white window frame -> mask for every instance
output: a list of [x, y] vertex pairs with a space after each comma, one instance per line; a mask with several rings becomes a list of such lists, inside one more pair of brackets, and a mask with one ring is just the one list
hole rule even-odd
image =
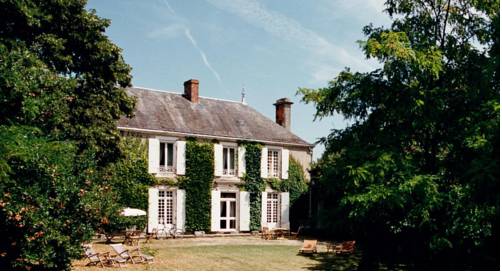
[[[177, 139], [176, 138], [164, 137], [158, 137], [159, 143], [159, 170], [158, 174], [161, 176], [166, 175], [172, 175], [176, 173], [177, 159], [176, 147], [176, 143]], [[168, 145], [166, 144], [171, 144], [173, 148], [172, 149], [172, 157], [173, 159], [172, 166], [167, 167], [168, 157], [167, 151], [168, 149]], [[160, 163], [160, 157], [163, 152], [164, 156], [164, 165], [163, 167]], [[164, 151], [160, 151], [160, 148], [162, 143], [164, 143]]]
[[[281, 154], [281, 148], [269, 147], [268, 146], [267, 155], [267, 167], [268, 177], [271, 178], [280, 178], [281, 176], [281, 169], [282, 171], [281, 165], [282, 161]], [[278, 164], [274, 167], [273, 157], [273, 153], [277, 152], [277, 159], [276, 163]], [[271, 157], [271, 153], [272, 155], [272, 160]], [[272, 167], [271, 165], [272, 162]]]
[[[238, 222], [238, 211], [239, 207], [238, 200], [238, 192], [230, 191], [220, 191], [219, 194], [220, 196], [219, 201], [221, 205], [222, 201], [226, 203], [226, 215], [224, 216], [221, 215], [221, 210], [222, 208], [220, 204], [219, 218], [218, 225], [219, 230], [224, 231], [236, 231], [239, 223]], [[235, 205], [235, 211], [234, 216], [230, 216], [230, 209], [232, 201]], [[222, 195], [228, 193], [234, 194], [234, 197], [222, 197]], [[225, 221], [226, 223], [226, 228], [221, 228], [221, 221]], [[233, 229], [230, 226], [230, 221], [234, 221], [235, 224]]]
[[157, 220], [159, 226], [166, 227], [172, 227], [176, 222], [176, 191], [172, 189], [158, 189], [158, 200], [157, 204], [158, 212]]
[[[233, 177], [237, 176], [238, 172], [238, 151], [237, 146], [229, 145], [222, 145], [222, 153], [223, 157], [222, 162], [222, 172], [223, 176], [229, 176]], [[228, 169], [230, 168], [225, 169], [225, 155], [229, 161], [231, 160], [230, 151], [230, 149], [233, 149], [234, 153], [233, 160], [234, 165], [234, 169]], [[231, 164], [230, 161], [228, 163], [228, 168]], [[226, 155], [225, 154], [225, 148], [226, 150]]]
[[269, 224], [274, 224], [279, 225], [280, 223], [280, 194], [277, 192], [267, 192], [266, 205], [266, 223]]

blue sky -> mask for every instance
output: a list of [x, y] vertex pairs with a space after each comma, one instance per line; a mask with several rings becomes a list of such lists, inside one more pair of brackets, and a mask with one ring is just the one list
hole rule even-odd
[[[292, 132], [312, 143], [329, 133], [331, 128], [344, 128], [350, 123], [338, 115], [314, 122], [313, 117], [315, 110], [313, 106], [300, 103], [300, 97], [294, 95], [299, 87], [319, 88], [324, 86], [345, 67], [358, 71], [369, 71], [379, 66], [375, 61], [365, 59], [356, 42], [364, 38], [361, 28], [371, 22], [376, 25], [390, 25], [390, 19], [382, 13], [384, 0], [328, 0], [306, 1], [299, 0], [277, 1], [249, 0], [200, 0], [188, 1], [162, 0], [140, 1], [136, 0], [114, 1], [89, 0], [88, 7], [96, 10], [98, 15], [113, 20], [106, 34], [122, 49], [125, 60], [133, 69], [133, 85], [171, 91], [182, 92], [184, 81], [191, 78], [200, 79], [200, 96], [236, 100], [240, 100], [242, 87], [246, 89], [246, 100], [248, 104], [273, 120], [276, 118], [273, 104], [278, 98], [289, 97], [294, 103], [292, 107]], [[323, 147], [317, 146], [314, 151], [315, 159], [322, 154]]]

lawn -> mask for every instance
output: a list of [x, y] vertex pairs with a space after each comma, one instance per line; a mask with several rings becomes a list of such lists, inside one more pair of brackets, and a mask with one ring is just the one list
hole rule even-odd
[[[298, 255], [298, 250], [303, 242], [294, 240], [276, 240], [266, 241], [256, 237], [226, 237], [222, 238], [169, 239], [161, 240], [153, 240], [149, 243], [142, 245], [143, 250], [154, 254], [156, 261], [152, 264], [128, 264], [121, 268], [106, 267], [105, 270], [217, 270], [221, 271], [238, 270], [271, 270], [278, 271], [289, 270], [352, 270], [357, 268], [360, 259], [358, 254], [347, 256], [337, 256], [325, 253], [325, 246], [321, 244], [318, 248], [320, 253], [312, 256]], [[102, 268], [94, 266], [86, 267], [86, 260], [80, 260], [73, 263], [73, 270], [103, 270]], [[111, 247], [101, 242], [97, 242], [93, 244], [96, 251], [101, 252], [112, 251]]]

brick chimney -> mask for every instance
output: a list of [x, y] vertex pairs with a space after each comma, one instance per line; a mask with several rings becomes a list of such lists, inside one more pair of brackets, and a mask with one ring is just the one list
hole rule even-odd
[[291, 126], [291, 106], [293, 103], [287, 98], [280, 98], [282, 99], [278, 99], [274, 105], [276, 106], [276, 123], [284, 127], [289, 130], [290, 130]]
[[199, 81], [195, 79], [191, 79], [184, 82], [184, 97], [193, 103], [199, 103]]

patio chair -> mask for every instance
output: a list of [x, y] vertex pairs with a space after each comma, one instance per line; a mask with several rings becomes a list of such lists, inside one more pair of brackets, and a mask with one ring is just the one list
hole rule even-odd
[[301, 254], [310, 254], [317, 253], [317, 240], [304, 240], [304, 242], [302, 248], [298, 249]]
[[262, 239], [268, 240], [275, 239], [277, 238], [276, 234], [273, 232], [267, 227], [262, 227]]
[[138, 246], [139, 244], [139, 242], [141, 231], [129, 231], [125, 233], [125, 237], [123, 243], [123, 244], [133, 246]]
[[138, 257], [140, 257], [142, 262], [147, 263], [153, 263], [154, 259], [154, 257], [146, 254], [142, 253], [140, 248], [139, 246], [131, 250], [131, 252], [136, 252]]
[[105, 264], [108, 264], [109, 254], [108, 252], [100, 253], [95, 252], [93, 248], [92, 249], [92, 245], [88, 244], [89, 245], [83, 245], [84, 250], [84, 254], [86, 258], [89, 262], [85, 265], [88, 266], [95, 266], [99, 265], [104, 268]]
[[354, 253], [356, 241], [352, 240], [353, 241], [345, 241], [340, 244], [335, 245], [335, 249], [334, 250], [335, 254], [350, 254]]
[[[117, 254], [120, 257], [134, 264], [137, 262], [143, 263], [142, 262], [148, 263], [153, 262], [153, 257], [149, 255], [143, 254], [140, 249], [140, 247], [137, 247], [133, 249], [126, 249], [124, 245], [122, 244], [112, 244], [114, 245], [110, 245], [114, 250]], [[140, 259], [138, 261], [134, 260], [136, 259]]]
[[152, 238], [158, 239], [158, 230], [157, 228], [153, 228], [151, 233], [146, 232], [145, 239], [145, 243], [149, 243]]
[[121, 258], [126, 260], [126, 262], [129, 261], [133, 264], [135, 264], [136, 263], [135, 258], [139, 258], [141, 263], [141, 258], [137, 256], [132, 255], [130, 252], [130, 250], [126, 249], [124, 245], [122, 244], [111, 244], [112, 249], [116, 252], [117, 256]]
[[289, 238], [292, 239], [296, 239], [294, 240], [298, 239], [298, 237], [300, 233], [303, 228], [303, 225], [300, 225], [298, 228], [297, 232], [290, 232], [290, 234]]

